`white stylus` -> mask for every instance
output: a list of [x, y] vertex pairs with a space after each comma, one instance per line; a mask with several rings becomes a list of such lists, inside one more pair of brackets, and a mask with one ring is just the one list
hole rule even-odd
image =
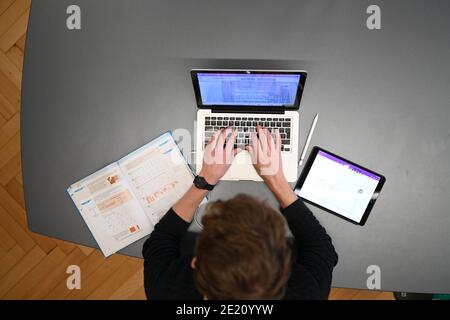
[[306, 141], [300, 158], [298, 165], [301, 166], [303, 162], [303, 160], [305, 156], [312, 137], [312, 135], [314, 131], [318, 120], [319, 114], [316, 114], [311, 127]]

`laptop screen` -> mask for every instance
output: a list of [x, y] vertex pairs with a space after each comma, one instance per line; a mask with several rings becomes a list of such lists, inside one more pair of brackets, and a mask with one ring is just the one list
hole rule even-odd
[[243, 72], [239, 73], [227, 72], [203, 72], [199, 71], [196, 75], [198, 83], [198, 89], [200, 94], [199, 105], [206, 106], [245, 106], [256, 107], [260, 106], [281, 107], [294, 107], [299, 98], [299, 93], [301, 86], [303, 73], [247, 73]]

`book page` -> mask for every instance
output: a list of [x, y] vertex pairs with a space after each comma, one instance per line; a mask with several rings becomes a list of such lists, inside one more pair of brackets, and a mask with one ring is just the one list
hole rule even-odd
[[118, 161], [119, 165], [139, 199], [150, 221], [155, 225], [167, 211], [171, 207], [181, 198], [191, 185], [194, 177], [192, 172], [186, 161], [182, 155], [170, 132], [167, 132], [159, 137]]
[[114, 163], [102, 169], [74, 184], [67, 189], [68, 192], [93, 235], [103, 253], [106, 257], [149, 234], [153, 230], [153, 226], [146, 216], [139, 202], [125, 178], [118, 165]]

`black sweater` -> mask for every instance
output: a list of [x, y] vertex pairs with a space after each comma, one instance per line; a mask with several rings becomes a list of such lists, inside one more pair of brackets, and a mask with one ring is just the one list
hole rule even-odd
[[[285, 299], [327, 299], [331, 284], [333, 267], [337, 264], [338, 258], [329, 236], [311, 212], [299, 198], [287, 208], [281, 210], [295, 239], [295, 244], [293, 248], [293, 263], [290, 277], [287, 284]], [[144, 267], [144, 287], [148, 299], [199, 299], [203, 298], [196, 289], [191, 268], [192, 252], [188, 254], [183, 254], [180, 246], [190, 224], [186, 222], [170, 209], [157, 225], [143, 247]]]

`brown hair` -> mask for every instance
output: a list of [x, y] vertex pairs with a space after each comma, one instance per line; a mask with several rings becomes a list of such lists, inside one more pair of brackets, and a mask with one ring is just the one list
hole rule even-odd
[[226, 201], [219, 200], [208, 204], [205, 214], [201, 220], [204, 228], [197, 238], [195, 249], [196, 262], [194, 272], [195, 282], [198, 290], [209, 299], [280, 299], [284, 296], [286, 283], [289, 277], [291, 264], [290, 249], [286, 239], [285, 228], [286, 224], [284, 217], [267, 203], [247, 195], [239, 195]]

